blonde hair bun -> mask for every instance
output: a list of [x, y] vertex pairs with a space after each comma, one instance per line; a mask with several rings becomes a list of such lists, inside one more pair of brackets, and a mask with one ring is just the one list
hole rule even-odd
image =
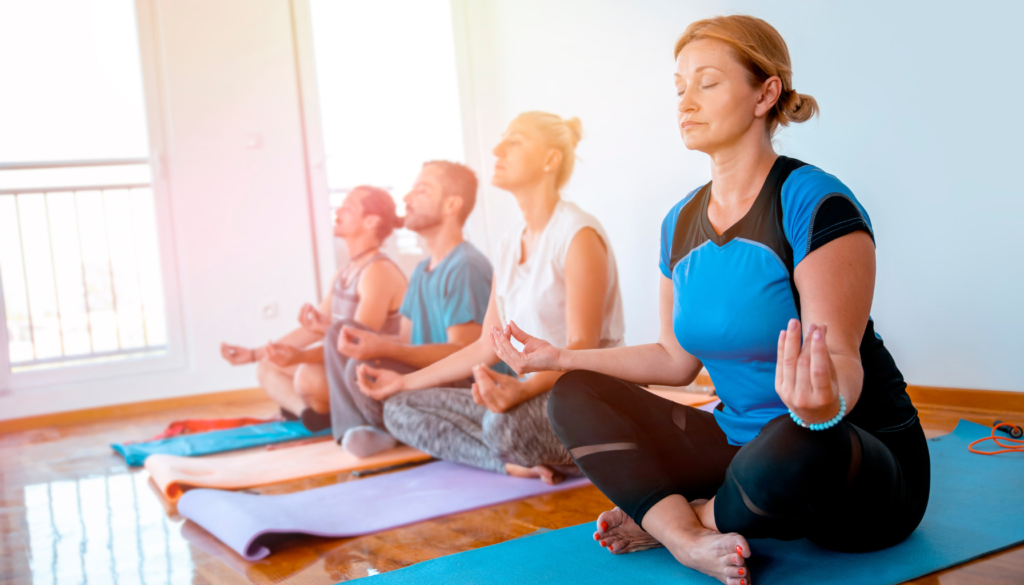
[[582, 123], [578, 116], [563, 120], [565, 124], [572, 133], [574, 141], [574, 147], [582, 138]]

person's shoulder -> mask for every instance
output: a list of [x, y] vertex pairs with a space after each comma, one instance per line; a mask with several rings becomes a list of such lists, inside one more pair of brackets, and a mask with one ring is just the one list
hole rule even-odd
[[696, 201], [696, 194], [704, 187], [702, 186], [692, 190], [679, 201], [670, 208], [663, 221], [663, 229], [667, 228], [671, 231], [675, 226], [681, 213], [687, 206]]
[[604, 231], [603, 225], [597, 217], [584, 209], [574, 202], [565, 200], [561, 200], [555, 214], [551, 219], [564, 227], [558, 231], [571, 240], [580, 230], [588, 227], [594, 229], [597, 233], [603, 237]]
[[487, 256], [480, 251], [477, 247], [467, 240], [461, 243], [454, 252], [457, 254], [456, 259], [467, 265], [475, 267], [486, 267], [487, 271], [491, 269], [491, 264]]
[[369, 277], [373, 279], [397, 279], [405, 280], [405, 276], [403, 272], [396, 262], [389, 256], [385, 254], [381, 254], [380, 256], [370, 262], [365, 268], [363, 272], [363, 277]]
[[792, 202], [816, 201], [827, 195], [834, 194], [840, 194], [853, 198], [852, 190], [835, 176], [812, 164], [806, 164], [790, 172], [782, 187], [783, 203]]
[[483, 253], [468, 241], [463, 241], [450, 252], [443, 262], [443, 271], [448, 278], [464, 274], [473, 275], [481, 273], [491, 274], [492, 268], [491, 263]]
[[410, 277], [410, 281], [419, 280], [428, 269], [431, 259], [428, 255], [427, 257], [422, 260], [416, 264], [414, 268]]

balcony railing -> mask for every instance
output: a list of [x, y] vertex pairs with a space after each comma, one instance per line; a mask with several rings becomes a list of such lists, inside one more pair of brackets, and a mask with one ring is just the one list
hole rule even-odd
[[[167, 332], [152, 188], [149, 182], [107, 182], [103, 180], [65, 186], [0, 188], [0, 280], [6, 317], [9, 361], [14, 372], [82, 363], [109, 361], [167, 353]], [[0, 171], [34, 171], [134, 165], [148, 165], [148, 159], [126, 159], [50, 162], [0, 163]]]

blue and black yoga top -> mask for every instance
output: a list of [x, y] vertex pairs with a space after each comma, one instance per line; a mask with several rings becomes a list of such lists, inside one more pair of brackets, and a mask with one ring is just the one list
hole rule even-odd
[[[778, 336], [790, 319], [800, 317], [800, 297], [793, 278], [795, 267], [812, 251], [837, 238], [856, 231], [865, 231], [874, 238], [868, 214], [845, 185], [821, 169], [782, 155], [775, 162], [749, 212], [720, 236], [712, 229], [707, 213], [711, 182], [690, 193], [670, 210], [662, 225], [660, 269], [674, 283], [673, 324], [676, 337], [686, 351], [700, 359], [709, 372], [723, 405], [713, 414], [733, 445], [742, 445], [752, 440], [769, 420], [788, 412], [774, 389]], [[869, 318], [860, 350], [864, 372], [863, 393], [847, 420], [870, 432], [890, 432], [912, 425], [917, 413], [907, 395], [905, 381]]]

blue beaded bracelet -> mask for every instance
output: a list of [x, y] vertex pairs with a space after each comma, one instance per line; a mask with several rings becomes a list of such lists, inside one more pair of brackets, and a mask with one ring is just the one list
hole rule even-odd
[[813, 431], [817, 431], [829, 429], [839, 423], [844, 417], [846, 413], [846, 401], [840, 393], [839, 397], [840, 405], [840, 409], [837, 415], [830, 420], [822, 423], [808, 424], [801, 419], [790, 409], [790, 417], [796, 424], [802, 427], [807, 428]]

